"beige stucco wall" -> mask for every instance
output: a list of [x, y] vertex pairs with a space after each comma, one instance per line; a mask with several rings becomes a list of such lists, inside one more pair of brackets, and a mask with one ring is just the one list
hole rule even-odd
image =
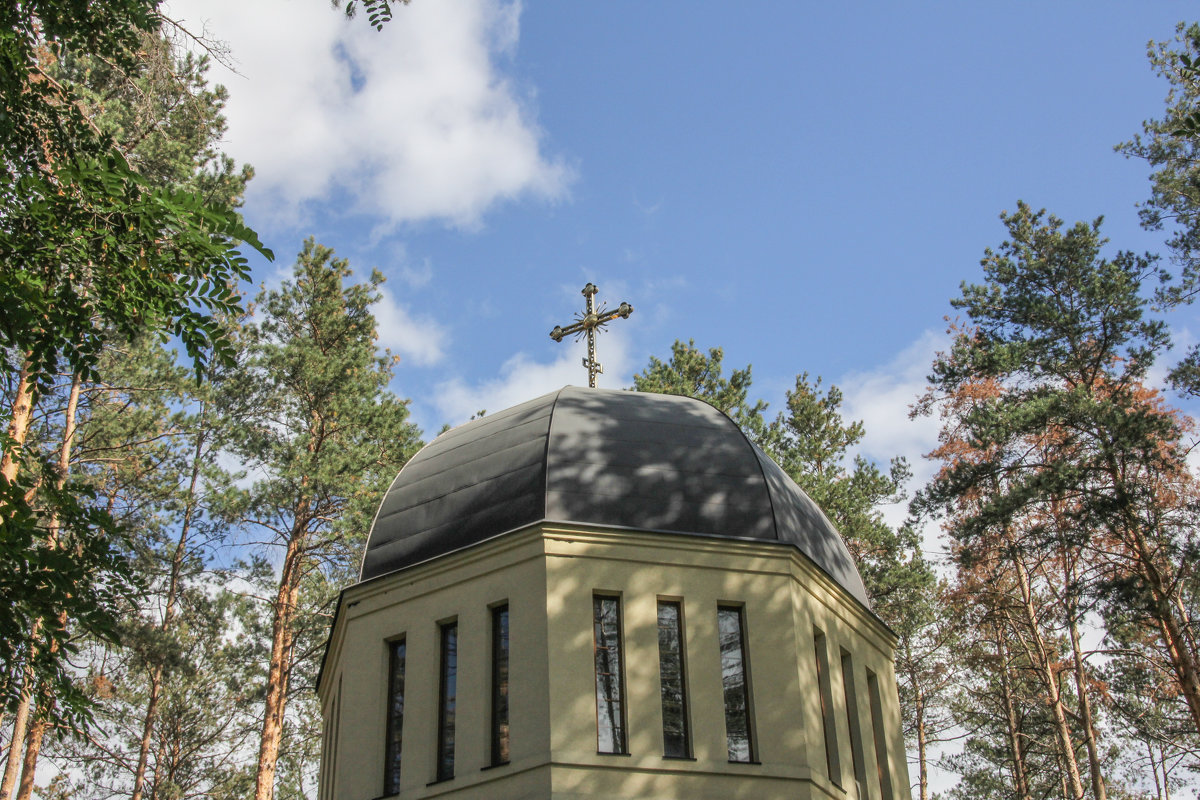
[[[891, 656], [892, 634], [792, 547], [777, 544], [546, 525], [519, 532], [346, 590], [333, 633], [319, 691], [329, 730], [337, 729], [322, 770], [323, 800], [372, 800], [382, 791], [386, 718], [387, 640], [403, 634], [407, 641], [406, 698], [401, 798], [445, 797], [463, 800], [670, 798], [680, 800], [856, 797], [840, 652], [850, 653], [865, 776], [862, 800], [893, 800], [909, 794]], [[597, 754], [592, 598], [596, 592], [621, 596], [629, 756]], [[756, 764], [728, 763], [716, 618], [718, 603], [744, 606]], [[693, 760], [663, 759], [656, 602], [661, 596], [682, 601]], [[510, 706], [511, 764], [489, 769], [490, 605], [509, 603], [511, 656]], [[454, 780], [434, 784], [438, 686], [438, 623], [458, 619], [459, 662]], [[814, 627], [824, 632], [829, 655], [832, 709], [841, 773], [829, 780], [813, 643]], [[880, 797], [866, 670], [878, 675], [892, 797]]]

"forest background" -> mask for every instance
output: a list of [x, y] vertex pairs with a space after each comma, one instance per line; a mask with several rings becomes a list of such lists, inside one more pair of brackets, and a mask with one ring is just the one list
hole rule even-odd
[[[248, 7], [225, 50], [198, 13], [139, 0], [94, 4], [32, 2], [4, 11], [3, 221], [0, 225], [0, 341], [6, 357], [0, 499], [2, 709], [0, 798], [312, 796], [319, 720], [311, 687], [336, 590], [353, 580], [368, 521], [387, 481], [437, 427], [579, 380], [578, 348], [506, 351], [508, 337], [538, 337], [570, 315], [588, 278], [639, 310], [602, 339], [607, 385], [699, 395], [731, 414], [831, 514], [858, 559], [877, 611], [901, 636], [897, 659], [916, 794], [955, 797], [1167, 797], [1193, 788], [1200, 706], [1196, 613], [1192, 404], [1200, 375], [1186, 324], [1196, 279], [1199, 30], [1158, 20], [1147, 65], [1142, 41], [1122, 55], [1070, 47], [1151, 23], [1161, 8], [1129, 20], [996, 18], [992, 39], [920, 49], [932, 30], [868, 59], [872, 37], [924, 24], [880, 13], [857, 48], [842, 47], [845, 21], [806, 16], [802, 31], [761, 10], [722, 42], [741, 54], [727, 75], [687, 55], [716, 35], [701, 23], [659, 11], [634, 32], [611, 9], [588, 18], [589, 46], [570, 57], [530, 47], [565, 83], [522, 72], [516, 57], [522, 7], [484, 3], [348, 4], [349, 22], [319, 5], [289, 7], [289, 34], [249, 48], [232, 96], [210, 78], [239, 57], [238, 35], [271, 29], [275, 6]], [[805, 123], [858, 148], [856, 177], [835, 166], [839, 194], [817, 192], [824, 169], [845, 163], [832, 141], [811, 161], [792, 124], [821, 105], [823, 83], [799, 68], [792, 33], [851, 76], [868, 111], [837, 125]], [[951, 125], [966, 115], [929, 106], [968, 90], [1020, 104], [1045, 63], [1035, 54], [1053, 53], [1055, 114], [1013, 115], [998, 135], [1022, 141], [1014, 149]], [[641, 133], [617, 132], [602, 107], [585, 119], [641, 179], [547, 152], [553, 133], [580, 123], [533, 88], [571, 90], [575, 104], [631, 102], [621, 118]], [[1021, 187], [979, 214], [974, 207], [1017, 180], [1089, 214], [1075, 225], [1019, 201]], [[951, 193], [956, 212], [914, 200], [889, 163], [910, 160]], [[919, 334], [892, 383], [835, 365], [871, 363], [950, 313], [946, 334]], [[1123, 70], [1150, 80], [1156, 98], [1141, 116], [1095, 97], [1126, 97]], [[768, 379], [752, 386], [750, 368], [722, 369], [723, 352], [695, 334], [765, 356]], [[526, 17], [535, 34], [578, 29], [576, 13], [535, 8]], [[596, 82], [594, 58], [619, 34], [632, 64]], [[924, 61], [942, 74], [931, 95], [897, 90]], [[917, 279], [925, 268], [965, 282], [939, 294]], [[1011, 175], [983, 175], [971, 164], [997, 152]], [[683, 44], [651, 59], [648, 48], [669, 28]], [[957, 133], [911, 138], [918, 118]], [[263, 57], [292, 82], [254, 79]], [[278, 46], [284, 38], [313, 64], [305, 73]], [[281, 267], [243, 216], [295, 264]], [[1039, 158], [1072, 156], [1091, 179]], [[706, 120], [686, 136], [668, 137], [693, 112]], [[854, 396], [816, 377], [835, 368]], [[282, 114], [272, 97], [309, 105]], [[330, 84], [343, 120], [329, 123]], [[1092, 210], [1095, 193], [1119, 206]], [[863, 262], [910, 265], [864, 271]]]

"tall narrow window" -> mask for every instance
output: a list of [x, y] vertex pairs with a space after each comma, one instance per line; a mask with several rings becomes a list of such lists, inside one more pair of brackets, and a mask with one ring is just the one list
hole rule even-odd
[[879, 786], [881, 797], [888, 800], [893, 797], [893, 790], [885, 737], [879, 687], [876, 675], [868, 669], [867, 679], [877, 766]]
[[691, 756], [690, 748], [686, 688], [686, 672], [681, 615], [682, 611], [680, 602], [659, 600], [658, 605], [658, 631], [664, 747], [664, 755], [668, 757], [686, 758]]
[[492, 608], [492, 670], [491, 675], [492, 687], [491, 724], [491, 764], [496, 765], [509, 763], [509, 617], [508, 604]]
[[626, 742], [625, 731], [620, 599], [616, 597], [595, 595], [593, 599], [594, 623], [594, 659], [595, 663], [598, 734], [598, 752], [621, 754], [626, 753]]
[[752, 762], [753, 756], [749, 687], [742, 609], [738, 607], [718, 606], [718, 628], [729, 762]]
[[388, 642], [389, 656], [389, 670], [387, 700], [387, 720], [384, 795], [391, 795], [399, 793], [400, 789], [402, 742], [405, 696], [404, 691], [406, 651], [406, 642], [404, 638]]
[[841, 786], [841, 771], [836, 739], [836, 731], [833, 715], [833, 706], [829, 675], [829, 664], [826, 637], [819, 629], [814, 629], [814, 639], [817, 677], [827, 764], [828, 778], [836, 785]]
[[450, 780], [454, 774], [457, 666], [457, 622], [450, 622], [441, 625], [441, 657], [437, 765], [437, 781]]
[[863, 740], [853, 673], [853, 661], [849, 652], [842, 650], [841, 661], [843, 688], [849, 735], [850, 734], [853, 769], [859, 797], [865, 797], [866, 775], [863, 751]]

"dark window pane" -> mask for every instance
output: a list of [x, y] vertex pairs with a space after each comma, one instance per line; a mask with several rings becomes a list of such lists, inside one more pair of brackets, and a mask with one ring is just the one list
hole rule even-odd
[[877, 676], [872, 672], [867, 670], [867, 679], [873, 732], [877, 764], [877, 772], [880, 794], [884, 798], [893, 798], [893, 790], [885, 736], [880, 693]]
[[387, 722], [384, 795], [397, 794], [400, 790], [403, 721], [404, 715], [404, 690], [406, 647], [405, 639], [389, 642], [389, 667], [387, 713]]
[[441, 627], [441, 662], [438, 747], [437, 780], [447, 780], [453, 777], [454, 772], [455, 721], [456, 703], [457, 660], [457, 623], [447, 623]]
[[493, 765], [507, 763], [509, 759], [509, 621], [508, 605], [496, 607], [492, 611], [492, 745], [491, 760]]
[[828, 776], [835, 785], [841, 785], [841, 770], [836, 741], [836, 734], [833, 717], [832, 691], [830, 686], [828, 657], [826, 636], [820, 631], [814, 628], [815, 662], [821, 708], [823, 732]]
[[853, 661], [851, 656], [847, 651], [842, 651], [841, 659], [844, 699], [847, 716], [847, 727], [851, 741], [852, 764], [859, 795], [864, 796], [866, 778], [862, 734], [860, 723], [857, 696], [853, 675]]
[[718, 627], [728, 748], [728, 760], [736, 762], [749, 762], [753, 760], [747, 675], [741, 609], [734, 607], [718, 607]]
[[594, 631], [596, 687], [598, 730], [598, 751], [602, 753], [625, 753], [626, 749], [624, 732], [623, 683], [621, 660], [621, 638], [620, 603], [618, 598], [594, 596]]
[[688, 736], [688, 718], [680, 604], [676, 602], [660, 601], [658, 605], [658, 629], [664, 746], [664, 755], [683, 758], [690, 756], [690, 746]]

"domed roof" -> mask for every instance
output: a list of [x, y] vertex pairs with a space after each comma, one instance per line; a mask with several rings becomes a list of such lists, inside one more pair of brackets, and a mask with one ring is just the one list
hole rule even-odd
[[869, 607], [863, 584], [843, 540], [816, 504], [723, 413], [702, 401], [689, 397], [569, 387], [447, 431], [425, 446], [399, 473], [382, 501], [370, 533], [359, 579], [371, 579], [542, 521], [606, 526], [641, 531], [782, 542], [794, 545], [854, 597]]

